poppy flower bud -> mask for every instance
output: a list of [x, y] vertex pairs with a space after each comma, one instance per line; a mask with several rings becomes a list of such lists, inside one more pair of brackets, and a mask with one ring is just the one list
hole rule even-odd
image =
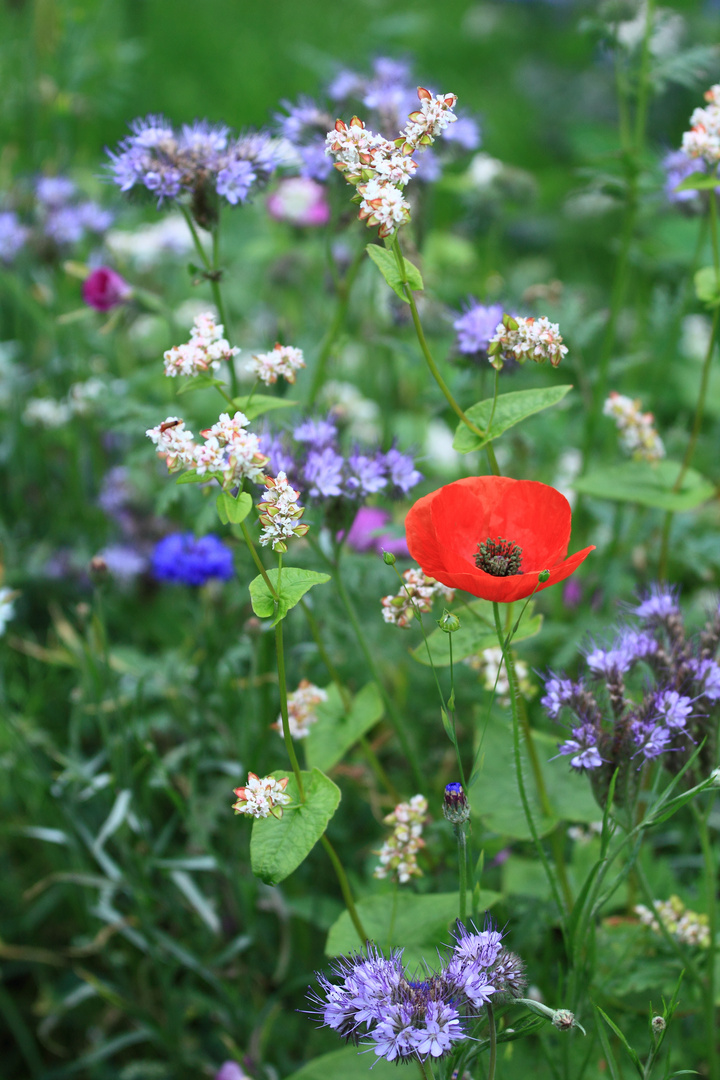
[[470, 806], [461, 784], [457, 782], [446, 784], [443, 802], [443, 815], [451, 824], [458, 825], [465, 823], [470, 818]]
[[386, 565], [391, 566], [395, 564], [396, 560], [396, 556], [392, 552], [388, 551], [383, 551], [383, 560]]
[[441, 618], [436, 622], [440, 629], [446, 633], [453, 633], [459, 629], [460, 623], [458, 616], [445, 609]]
[[550, 571], [546, 569], [541, 572], [538, 577], [539, 584], [543, 584], [549, 580], [550, 575]]

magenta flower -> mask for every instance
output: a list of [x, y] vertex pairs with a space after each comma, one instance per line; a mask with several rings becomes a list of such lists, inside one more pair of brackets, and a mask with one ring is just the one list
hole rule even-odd
[[132, 291], [130, 285], [116, 272], [108, 267], [99, 267], [90, 273], [83, 283], [82, 293], [85, 303], [99, 311], [105, 312], [122, 303], [129, 297]]
[[[391, 516], [386, 510], [376, 507], [361, 507], [358, 512], [347, 534], [347, 544], [356, 551], [362, 553], [373, 551], [379, 554], [384, 551], [388, 551], [401, 558], [410, 556], [405, 538], [392, 535], [384, 530]], [[343, 539], [344, 533], [339, 532], [338, 539]]]
[[277, 188], [267, 197], [267, 210], [274, 219], [298, 226], [318, 226], [326, 224], [331, 214], [324, 187], [312, 179], [305, 177], [293, 177], [281, 180]]

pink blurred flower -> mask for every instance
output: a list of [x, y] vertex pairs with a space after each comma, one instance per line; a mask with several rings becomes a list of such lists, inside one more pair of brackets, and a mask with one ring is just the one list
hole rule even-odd
[[319, 226], [327, 223], [330, 216], [330, 209], [324, 187], [310, 178], [294, 177], [281, 180], [277, 187], [267, 198], [267, 210], [274, 219], [298, 226]]
[[238, 1063], [229, 1059], [221, 1067], [215, 1076], [215, 1080], [249, 1080], [246, 1074]]
[[125, 301], [130, 295], [132, 290], [126, 281], [116, 272], [108, 267], [99, 267], [91, 272], [83, 284], [82, 293], [85, 303], [99, 311], [107, 311]]
[[[400, 558], [410, 557], [405, 537], [398, 537], [383, 531], [391, 517], [388, 511], [377, 507], [369, 507], [365, 506], [360, 508], [346, 537], [348, 545], [356, 551], [362, 553], [373, 551], [379, 554], [384, 551], [388, 551]], [[344, 535], [341, 531], [337, 539], [342, 539]]]

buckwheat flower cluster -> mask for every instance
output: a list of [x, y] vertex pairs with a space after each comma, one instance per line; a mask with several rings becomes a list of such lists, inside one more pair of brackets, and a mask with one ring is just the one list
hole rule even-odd
[[262, 132], [233, 136], [227, 127], [202, 121], [184, 125], [177, 132], [163, 116], [149, 115], [130, 123], [131, 134], [122, 140], [115, 151], [108, 151], [110, 176], [124, 193], [139, 186], [155, 196], [159, 205], [165, 200], [176, 199], [184, 193], [190, 193], [193, 214], [200, 225], [207, 226], [215, 219], [217, 211], [213, 204], [213, 197], [220, 197], [233, 206], [246, 201], [252, 193], [266, 184], [277, 164], [277, 149], [270, 137]]
[[431, 144], [446, 127], [457, 119], [452, 109], [457, 99], [454, 94], [432, 96], [427, 89], [420, 87], [417, 92], [421, 108], [410, 113], [407, 125], [394, 142], [372, 132], [356, 115], [348, 124], [339, 118], [327, 136], [327, 153], [335, 157], [335, 166], [345, 177], [346, 181], [358, 190], [354, 200], [360, 203], [359, 218], [371, 226], [379, 226], [379, 237], [391, 236], [410, 218], [410, 207], [402, 192], [417, 168], [417, 162], [411, 157], [414, 152]]
[[551, 322], [545, 317], [536, 318], [519, 316], [515, 318], [505, 313], [490, 340], [487, 350], [490, 361], [497, 370], [501, 370], [504, 362], [511, 359], [523, 365], [529, 359], [541, 364], [549, 360], [553, 367], [557, 367], [568, 351], [559, 332], [559, 325]]
[[385, 824], [394, 826], [393, 833], [378, 852], [379, 864], [374, 871], [374, 877], [379, 879], [392, 878], [400, 883], [406, 883], [413, 876], [423, 876], [417, 862], [417, 854], [425, 845], [422, 839], [422, 832], [428, 808], [427, 800], [421, 795], [416, 795], [408, 802], [401, 802], [384, 819]]
[[259, 538], [260, 544], [264, 546], [271, 544], [274, 552], [281, 553], [287, 552], [287, 539], [305, 536], [309, 530], [309, 526], [299, 520], [303, 516], [305, 508], [298, 504], [299, 492], [290, 486], [285, 473], [281, 471], [276, 477], [266, 477], [264, 482], [268, 490], [263, 500], [258, 503], [259, 519], [263, 526]]
[[236, 347], [231, 347], [224, 337], [224, 328], [222, 324], [216, 324], [213, 313], [207, 312], [197, 316], [190, 332], [190, 339], [187, 343], [171, 348], [164, 353], [164, 364], [165, 374], [170, 377], [199, 375], [218, 370], [222, 361], [229, 361], [241, 351]]
[[[678, 895], [673, 895], [666, 901], [654, 901], [656, 911], [665, 929], [681, 943], [706, 949], [710, 943], [709, 921], [707, 914], [699, 914], [687, 909]], [[643, 924], [651, 928], [656, 934], [660, 934], [661, 928], [652, 910], [643, 905], [636, 905], [634, 910]]]
[[707, 105], [694, 110], [690, 119], [691, 128], [682, 136], [682, 150], [690, 158], [700, 158], [709, 165], [714, 166], [720, 161], [720, 84], [714, 84], [704, 95]]
[[[491, 692], [495, 691], [502, 706], [509, 706], [510, 702], [509, 693], [509, 684], [502, 651], [499, 647], [491, 647], [466, 658], [464, 662], [481, 677], [484, 689]], [[513, 655], [515, 672], [517, 677], [520, 691], [525, 698], [532, 695], [534, 689], [529, 680], [529, 670], [527, 664]]]
[[279, 377], [284, 377], [290, 384], [295, 382], [297, 372], [305, 367], [304, 357], [301, 349], [276, 343], [271, 352], [254, 354], [251, 361], [247, 366], [247, 370], [266, 385], [271, 385], [276, 383]]
[[652, 413], [642, 413], [640, 399], [633, 400], [626, 396], [613, 391], [603, 405], [603, 413], [613, 418], [618, 429], [623, 448], [637, 459], [655, 462], [665, 457], [665, 448], [654, 426], [654, 418]]
[[448, 588], [432, 578], [425, 575], [420, 568], [411, 568], [403, 573], [403, 585], [397, 594], [383, 597], [381, 601], [383, 618], [385, 622], [403, 629], [408, 628], [414, 617], [431, 611], [434, 600], [439, 596], [447, 604], [452, 603], [454, 596], [454, 590]]
[[[609, 782], [617, 768], [620, 772], [615, 796], [619, 804], [633, 801], [643, 764], [661, 757], [664, 767], [675, 774], [682, 768], [697, 745], [704, 742], [696, 765], [685, 775], [690, 784], [709, 774], [715, 764], [718, 721], [720, 714], [720, 667], [716, 659], [720, 635], [720, 616], [716, 608], [695, 641], [688, 639], [675, 591], [661, 586], [652, 589], [630, 612], [640, 620], [640, 626], [625, 626], [609, 647], [592, 646], [586, 653], [587, 673], [577, 680], [553, 674], [547, 677], [542, 704], [551, 720], [568, 719], [571, 737], [559, 746], [560, 754], [569, 756], [572, 768], [589, 772], [596, 798], [604, 806]], [[642, 664], [644, 680], [634, 674]]]
[[201, 432], [205, 442], [198, 445], [192, 432], [185, 428], [184, 421], [177, 417], [170, 417], [157, 427], [147, 430], [146, 434], [157, 447], [159, 455], [165, 458], [169, 472], [175, 472], [182, 468], [193, 471], [199, 476], [218, 479], [225, 489], [237, 486], [246, 478], [257, 483], [264, 482], [267, 457], [260, 452], [259, 436], [247, 431], [248, 418], [238, 410], [231, 419], [228, 413], [221, 414], [218, 420], [212, 427]]
[[[327, 701], [328, 697], [326, 690], [311, 683], [306, 679], [302, 679], [296, 690], [288, 695], [287, 702], [289, 727], [291, 736], [297, 739], [307, 737], [311, 727], [318, 721], [317, 706], [322, 703]], [[280, 714], [273, 726], [281, 735], [283, 732], [282, 718]]]
[[273, 777], [268, 776], [261, 779], [255, 774], [249, 771], [247, 784], [233, 790], [237, 800], [232, 806], [236, 814], [243, 814], [256, 818], [266, 818], [271, 815], [277, 818], [281, 818], [283, 814], [283, 806], [289, 804], [291, 799], [285, 792], [288, 782], [288, 777], [277, 780]]
[[309, 997], [321, 1022], [355, 1045], [367, 1047], [379, 1058], [397, 1062], [443, 1058], [452, 1051], [456, 1043], [471, 1039], [467, 1022], [482, 1015], [486, 1002], [521, 996], [525, 984], [522, 961], [502, 945], [502, 936], [487, 919], [485, 930], [478, 931], [472, 923], [469, 929], [457, 922], [454, 947], [437, 972], [426, 972], [424, 978], [411, 978], [402, 963], [402, 950], [393, 950], [388, 959], [376, 945], [369, 944], [364, 953], [338, 958], [332, 965], [333, 982], [318, 971], [319, 993], [310, 990]]

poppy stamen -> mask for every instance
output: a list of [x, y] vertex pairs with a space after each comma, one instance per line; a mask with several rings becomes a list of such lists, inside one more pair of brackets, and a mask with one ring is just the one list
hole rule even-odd
[[488, 538], [485, 542], [478, 545], [478, 551], [474, 557], [476, 565], [478, 568], [495, 577], [502, 577], [520, 574], [522, 549], [511, 541], [498, 537], [496, 539]]

